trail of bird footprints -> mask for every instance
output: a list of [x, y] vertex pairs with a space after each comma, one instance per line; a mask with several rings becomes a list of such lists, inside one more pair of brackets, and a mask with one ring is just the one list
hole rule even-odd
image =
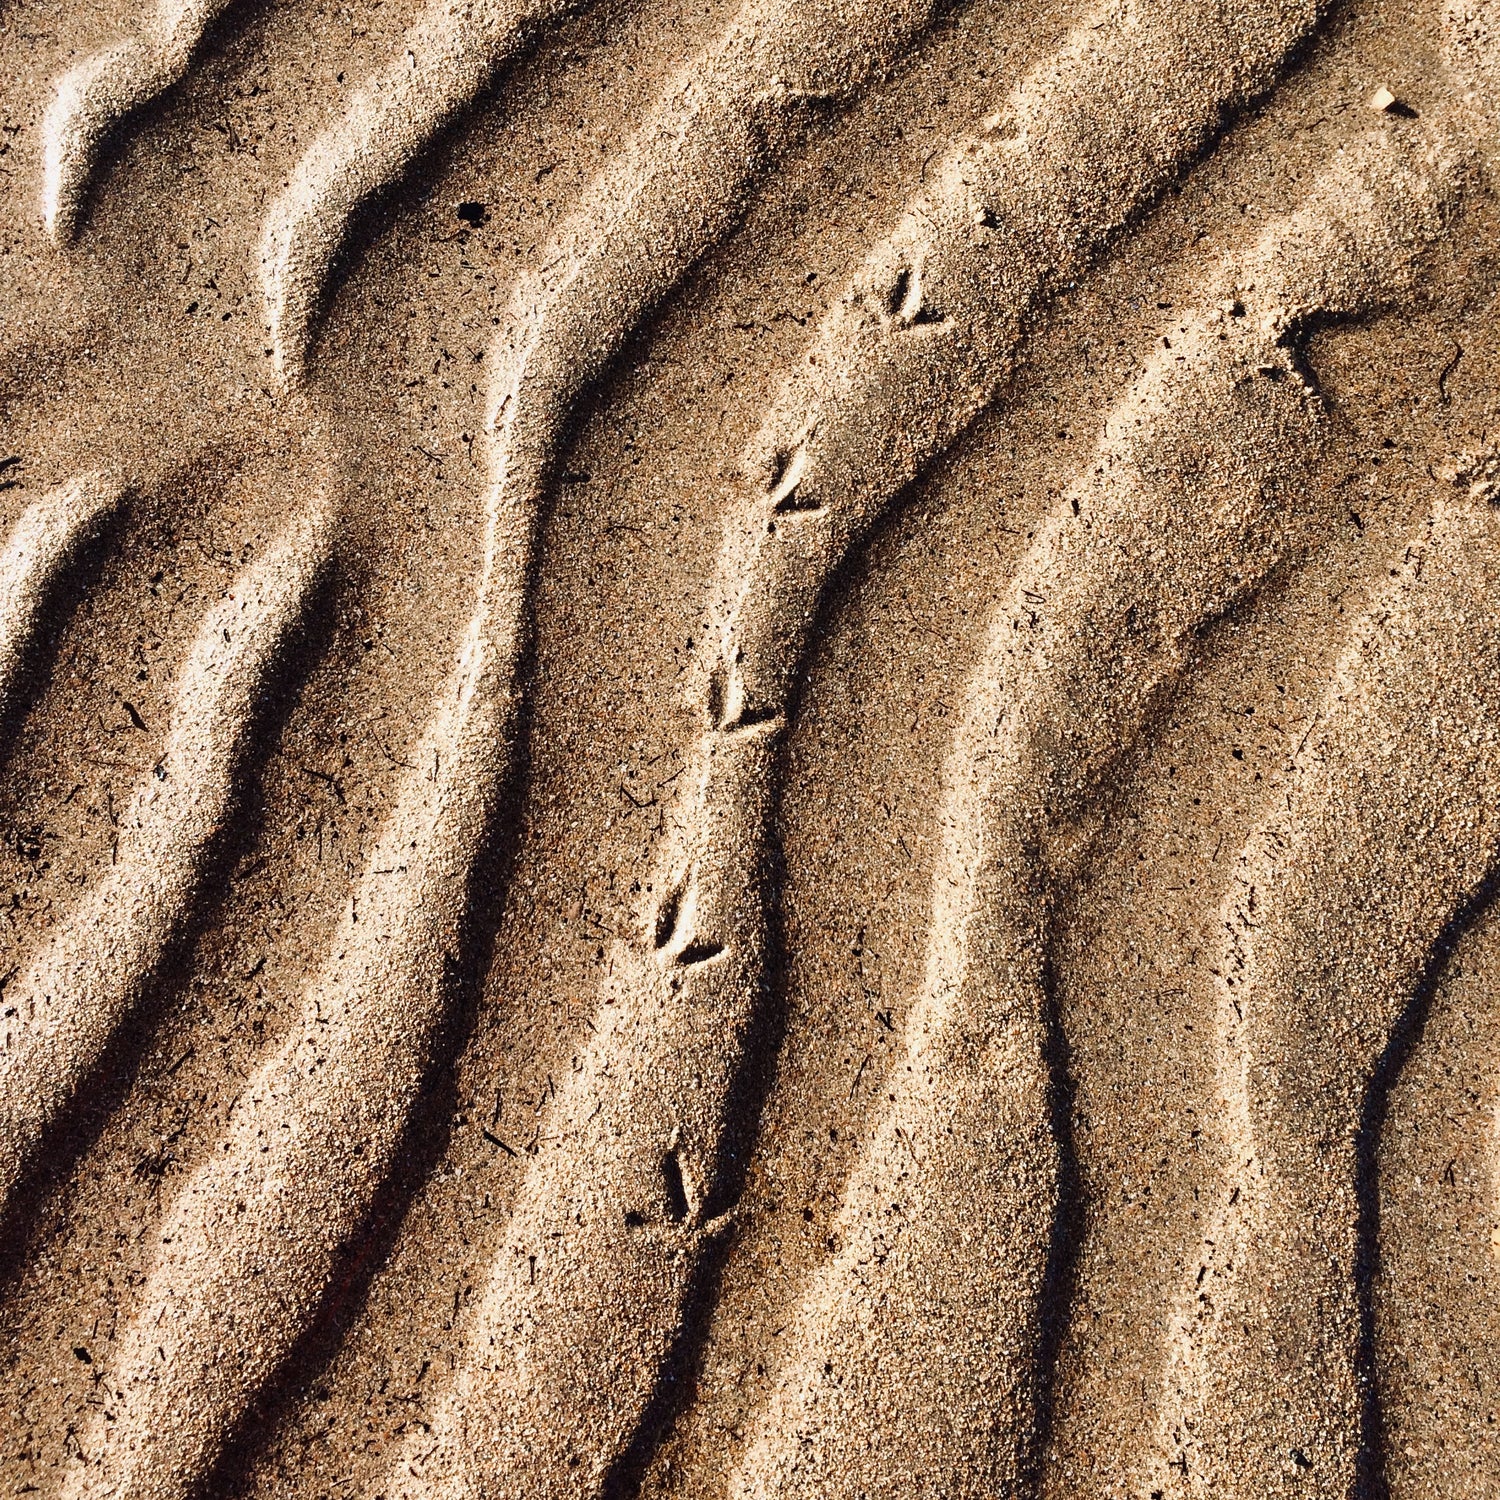
[[[1335, 517], [1309, 478], [1339, 419], [1320, 394], [1313, 331], [1411, 310], [1431, 255], [1459, 234], [1487, 167], [1469, 117], [1361, 116], [1286, 215], [1200, 271], [1198, 296], [1110, 410], [1093, 456], [1041, 518], [989, 617], [948, 755], [923, 974], [822, 1258], [796, 1296], [769, 1389], [724, 1486], [735, 1497], [1031, 1494], [1044, 1463], [1048, 1309], [1063, 1295], [1055, 1248], [1068, 1231], [1048, 957], [1063, 901], [1111, 816], [1122, 763], [1172, 713], [1209, 628], [1315, 552]], [[751, 1038], [765, 1033], [775, 971], [774, 831], [781, 750], [831, 583], [910, 484], [1016, 381], [1049, 310], [1282, 75], [1326, 20], [1315, 0], [1241, 0], [1220, 6], [1113, 0], [1090, 12], [931, 165], [788, 370], [749, 450], [714, 589], [724, 605], [704, 660], [701, 732], [575, 1069], [559, 1084], [431, 1417], [390, 1445], [372, 1497], [564, 1497], [612, 1492], [733, 1232], [754, 1123], [736, 1114]], [[573, 412], [656, 308], [733, 229], [788, 153], [923, 43], [938, 0], [750, 0], [666, 89], [515, 288], [488, 355], [484, 555], [462, 644], [296, 1021], [253, 1071], [215, 1141], [166, 1205], [144, 1282], [127, 1287], [93, 1419], [63, 1480], [69, 1496], [189, 1500], [286, 1365], [391, 1191], [400, 1147], [445, 1049], [485, 851], [517, 807], [517, 755], [540, 531]], [[1221, 1178], [1159, 1357], [1156, 1441], [1137, 1464], [1140, 1495], [1353, 1495], [1368, 1476], [1374, 1431], [1359, 1187], [1361, 1128], [1386, 1050], [1419, 998], [1439, 944], [1488, 888], [1500, 850], [1500, 520], [1478, 482], [1440, 499], [1355, 619], [1315, 724], [1224, 893], [1217, 984]], [[246, 795], [267, 706], [294, 676], [340, 540], [331, 481], [205, 613], [183, 666], [163, 747], [121, 819], [118, 846], [0, 995], [0, 1216], [13, 1212], [126, 1025], [150, 1013], [164, 957], [206, 907], [226, 828]], [[584, 0], [431, 0], [391, 64], [359, 84], [268, 203], [257, 270], [282, 390], [315, 377], [318, 333], [350, 222]], [[227, 0], [162, 1], [59, 79], [45, 121], [39, 214], [60, 247], [85, 234], [105, 148], [185, 76]], [[131, 503], [131, 475], [83, 474], [23, 508], [0, 549], [0, 757], [34, 696], [73, 581]], [[1479, 3], [1446, 7], [1450, 65], [1472, 91], [1500, 76], [1500, 27]]]

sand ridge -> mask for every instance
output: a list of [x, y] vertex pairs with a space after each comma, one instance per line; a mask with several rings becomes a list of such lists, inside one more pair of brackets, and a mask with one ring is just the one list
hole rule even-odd
[[11, 529], [0, 557], [0, 678], [0, 725], [13, 714], [45, 623], [46, 610], [65, 573], [123, 499], [123, 492], [102, 474], [92, 474], [64, 484], [27, 508]]
[[289, 640], [306, 611], [326, 559], [328, 516], [314, 513], [250, 570], [225, 601], [205, 618], [183, 675], [165, 746], [122, 817], [109, 869], [49, 945], [7, 988], [5, 1048], [0, 1055], [0, 1205], [6, 1203], [78, 1090], [98, 1067], [191, 907], [216, 839], [233, 813], [237, 775], [254, 739], [256, 706], [269, 694], [267, 680], [288, 654]]
[[[1033, 177], [1050, 180], [1021, 137], [1009, 144], [983, 143], [957, 155], [975, 164], [972, 182], [957, 164], [940, 172], [929, 203], [909, 211], [906, 224], [933, 225], [932, 260], [947, 251], [953, 262], [941, 282], [912, 255], [870, 296], [862, 280], [842, 296], [833, 324], [816, 335], [811, 413], [795, 379], [766, 424], [771, 433], [797, 412], [797, 446], [759, 457], [775, 440], [759, 437], [749, 467], [765, 486], [764, 513], [745, 559], [725, 558], [743, 580], [706, 686], [709, 737], [702, 744], [673, 838], [657, 867], [638, 951], [623, 954], [585, 1059], [563, 1086], [551, 1132], [559, 1142], [529, 1174], [473, 1335], [476, 1365], [414, 1465], [419, 1486], [447, 1484], [450, 1469], [485, 1471], [486, 1447], [475, 1431], [506, 1434], [497, 1476], [471, 1484], [513, 1483], [519, 1492], [603, 1485], [624, 1454], [680, 1333], [685, 1307], [724, 1230], [736, 1190], [736, 1149], [727, 1118], [741, 1084], [743, 1050], [764, 1021], [769, 791], [800, 643], [828, 575], [915, 464], [888, 446], [920, 430], [926, 443], [942, 443], [936, 410], [957, 423], [980, 399], [989, 346], [1013, 350], [1030, 306], [1059, 271], [1023, 255], [1073, 210], [1070, 202], [1029, 201]], [[1176, 39], [1165, 13], [1151, 24], [1108, 8], [1058, 65], [1019, 91], [1047, 152], [1098, 122], [1104, 97], [1146, 71], [1146, 58]], [[1172, 79], [1162, 106], [1185, 152], [1239, 97], [1242, 79], [1201, 78], [1186, 68]], [[1142, 179], [1082, 181], [1072, 190], [1093, 199], [1100, 240], [1172, 171], [1146, 139], [1132, 142]], [[1270, 63], [1298, 32], [1257, 36]], [[1062, 267], [1093, 249], [1087, 239], [1062, 251]], [[989, 279], [992, 302], [978, 304], [977, 283]], [[911, 421], [908, 402], [925, 410], [921, 427]], [[975, 206], [987, 190], [999, 209]], [[1011, 265], [1021, 288], [1003, 285]]]
[[[1374, 309], [1412, 282], [1416, 254], [1442, 224], [1449, 172], [1390, 160], [1402, 147], [1377, 138], [1334, 166], [1295, 217], [1269, 228], [1247, 261], [1212, 278], [1230, 293], [1178, 330], [1114, 413], [1089, 474], [1043, 522], [996, 617], [955, 739], [923, 992], [910, 1013], [891, 1103], [849, 1187], [839, 1220], [840, 1250], [809, 1289], [799, 1347], [739, 1482], [743, 1494], [896, 1492], [866, 1434], [883, 1425], [930, 1456], [934, 1494], [1021, 1487], [1036, 1463], [1041, 1310], [1053, 1259], [1060, 1176], [1045, 965], [1053, 885], [1079, 856], [1077, 842], [1058, 860], [1070, 823], [1102, 815], [1110, 765], [1158, 708], [1198, 634], [1299, 546], [1295, 490], [1317, 445], [1321, 405], [1297, 367], [1299, 338], [1312, 320]], [[933, 1345], [959, 1353], [956, 1370], [926, 1360]]]
[[[1407, 6], [1384, 32], [1368, 8], [1252, 0], [1187, 10], [1143, 0], [1027, 15], [1008, 5], [396, 3], [315, 23], [377, 39], [321, 98], [301, 9], [175, 4], [70, 21], [65, 4], [33, 0], [1, 44], [32, 63], [4, 191], [27, 215], [6, 256], [42, 269], [5, 291], [49, 352], [16, 386], [0, 584], [0, 713], [10, 736], [3, 1184], [21, 1238], [5, 1293], [17, 1481], [76, 1496], [312, 1491], [370, 1495], [1352, 1493], [1407, 1472], [1382, 1437], [1378, 1257], [1404, 1253], [1368, 1209], [1392, 1067], [1488, 890], [1488, 363], [1492, 22], [1484, 5]], [[1134, 776], [1190, 720], [1242, 620], [1272, 618], [1271, 634], [1317, 718], [1269, 797], [1211, 786], [1175, 826], [1221, 832], [1186, 904], [1229, 934], [1214, 986], [1198, 986], [1194, 946], [1151, 934], [1198, 1049], [1180, 1271], [1126, 1351], [1141, 1378], [1103, 1402], [1122, 1451], [1100, 1466], [1069, 1393], [1100, 1377], [1075, 1336], [1094, 1302], [1155, 1283], [1105, 1244], [1083, 1097], [1113, 1099], [1107, 1074], [1072, 1075], [1105, 1023], [1065, 996], [1128, 992], [1063, 941], [1098, 873], [1135, 849], [1147, 885], [1177, 858], [1137, 818]], [[905, 925], [880, 926], [869, 873], [833, 862], [830, 906], [905, 968], [900, 992], [798, 994], [838, 940], [799, 921], [799, 860], [845, 837], [831, 803], [787, 829], [789, 778], [839, 683], [860, 684], [890, 759], [906, 719], [935, 721], [912, 765]], [[237, 172], [206, 238], [141, 250], [143, 297], [106, 328], [88, 268], [121, 297], [119, 247], [162, 210], [163, 140], [201, 128], [226, 77], [261, 124], [221, 123]], [[896, 705], [845, 633], [915, 572], [949, 623], [947, 678]], [[190, 607], [151, 650], [128, 579], [90, 561], [184, 546], [197, 534], [241, 534], [219, 602]], [[108, 660], [138, 630], [114, 718], [156, 748], [132, 770], [81, 717], [79, 662]], [[237, 289], [213, 336], [165, 327], [178, 250], [195, 287]], [[951, 580], [922, 560], [922, 528], [960, 517], [986, 560]], [[251, 878], [267, 879], [276, 948], [225, 970]], [[1434, 369], [1423, 387], [1372, 353], [1403, 337]], [[830, 160], [869, 169], [843, 197], [807, 191]], [[1094, 915], [1110, 948], [1141, 920], [1128, 901]], [[593, 526], [601, 583], [559, 546]], [[568, 979], [523, 955], [576, 944]], [[1404, 415], [1411, 454], [1365, 435]], [[524, 168], [495, 147], [499, 125], [530, 141]], [[135, 341], [139, 390], [108, 381]], [[572, 117], [582, 98], [606, 123], [591, 142]], [[398, 275], [432, 335], [379, 282]], [[817, 1008], [840, 1044], [807, 1051]], [[868, 809], [872, 782], [829, 765]], [[877, 1043], [844, 1070], [856, 1023]], [[87, 1100], [102, 1067], [110, 1115]]]
[[[1389, 589], [1358, 624], [1295, 774], [1295, 790], [1248, 847], [1226, 908], [1223, 968], [1228, 1150], [1232, 1159], [1178, 1338], [1163, 1446], [1195, 1486], [1229, 1494], [1297, 1493], [1311, 1471], [1325, 1493], [1354, 1493], [1366, 1463], [1371, 1374], [1363, 1350], [1358, 1186], [1369, 1083], [1453, 923], [1477, 897], [1493, 865], [1490, 622], [1479, 603], [1493, 588], [1494, 517], [1471, 499], [1442, 505], [1404, 548]], [[1393, 879], [1383, 863], [1417, 842], [1424, 849], [1420, 878]]]

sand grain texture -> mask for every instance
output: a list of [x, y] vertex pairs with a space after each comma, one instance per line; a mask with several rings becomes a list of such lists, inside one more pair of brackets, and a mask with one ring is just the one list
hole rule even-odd
[[10, 0], [0, 12], [0, 767], [0, 1484], [78, 1500], [277, 1496], [490, 1497], [1317, 1496], [1488, 1494], [1500, 1483], [1500, 1354], [1486, 1300], [1500, 1234], [1494, 800], [1500, 712], [1498, 17], [1488, 0], [1120, 0], [1026, 8], [1005, 0], [392, 0], [344, 6]]
[[[876, 1132], [847, 1187], [837, 1226], [838, 1251], [809, 1289], [790, 1362], [739, 1480], [744, 1495], [897, 1493], [911, 1482], [886, 1468], [883, 1442], [907, 1443], [927, 1455], [926, 1493], [1017, 1493], [1036, 1469], [1046, 1300], [1054, 1288], [1061, 1169], [1054, 1036], [1046, 967], [1055, 888], [1081, 857], [1077, 825], [1106, 813], [1109, 773], [1159, 709], [1202, 631], [1306, 544], [1299, 492], [1326, 417], [1298, 362], [1311, 323], [1376, 310], [1411, 287], [1420, 250], [1443, 226], [1452, 174], [1440, 161], [1408, 161], [1400, 143], [1377, 137], [1329, 172], [1297, 215], [1266, 230], [1246, 263], [1213, 276], [1227, 295], [1177, 330], [1114, 412], [1088, 474], [1041, 524], [992, 623], [952, 750], [925, 972]], [[1270, 1366], [1250, 1378], [1274, 1383]]]
[[[1227, 1149], [1232, 1165], [1204, 1251], [1173, 1368], [1166, 1443], [1191, 1485], [1224, 1494], [1353, 1493], [1369, 1460], [1367, 1429], [1371, 1376], [1363, 1349], [1361, 1194], [1368, 1171], [1365, 1116], [1394, 1033], [1426, 984], [1441, 941], [1481, 894], [1495, 862], [1496, 642], [1489, 609], [1497, 562], [1494, 515], [1474, 500], [1441, 506], [1403, 550], [1392, 583], [1358, 624], [1284, 802], [1246, 848], [1226, 907], [1223, 1000]], [[1418, 871], [1395, 873], [1419, 846]]]

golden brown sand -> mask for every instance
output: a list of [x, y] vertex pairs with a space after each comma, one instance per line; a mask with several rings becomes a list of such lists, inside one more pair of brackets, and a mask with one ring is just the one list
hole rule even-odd
[[1500, 857], [1500, 7], [1491, 0], [1116, 0], [1023, 8], [1009, 0], [101, 0], [0, 1], [0, 1488], [86, 1500], [290, 1495], [432, 1500], [622, 1497], [1482, 1497], [1500, 1487], [1500, 941], [1490, 908]]

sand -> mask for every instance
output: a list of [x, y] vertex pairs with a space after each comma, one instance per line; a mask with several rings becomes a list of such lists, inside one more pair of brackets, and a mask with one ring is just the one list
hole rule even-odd
[[418, 1500], [664, 1497], [1486, 1496], [1500, 1489], [1500, 932], [1493, 921], [1500, 786], [1500, 9], [1489, 0], [1019, 6], [1008, 0], [282, 0], [0, 1], [0, 1148], [0, 1489], [83, 1500], [302, 1495]]

